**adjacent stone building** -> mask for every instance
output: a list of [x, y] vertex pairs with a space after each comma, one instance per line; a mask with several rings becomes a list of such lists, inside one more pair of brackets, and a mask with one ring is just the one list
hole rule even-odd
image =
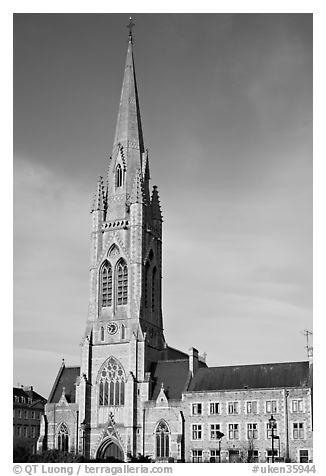
[[208, 461], [265, 461], [272, 458], [269, 419], [273, 414], [277, 427], [274, 431], [274, 458], [286, 458], [295, 461], [307, 461], [312, 459], [311, 370], [309, 362], [298, 362], [209, 368], [193, 347], [188, 354], [169, 347], [164, 338], [161, 302], [162, 254], [162, 216], [157, 186], [150, 188], [149, 153], [145, 149], [134, 65], [132, 37], [130, 33], [115, 136], [106, 178], [98, 178], [92, 210], [90, 285], [90, 299], [85, 331], [82, 341], [80, 367], [66, 367], [63, 362], [48, 400], [38, 448], [57, 448], [83, 454], [87, 457], [104, 459], [110, 456], [123, 461], [138, 454], [147, 455], [157, 461], [203, 462]]
[[14, 449], [18, 447], [24, 447], [32, 454], [36, 453], [37, 443], [40, 433], [40, 423], [44, 413], [44, 406], [46, 403], [46, 399], [34, 391], [32, 386], [13, 387], [13, 445]]

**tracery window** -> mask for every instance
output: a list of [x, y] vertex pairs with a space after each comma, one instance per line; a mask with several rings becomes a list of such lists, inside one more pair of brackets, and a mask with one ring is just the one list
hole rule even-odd
[[99, 406], [120, 406], [124, 405], [125, 397], [125, 374], [123, 368], [119, 362], [114, 358], [110, 357], [102, 369], [100, 374], [99, 387]]
[[117, 287], [116, 285], [117, 293], [117, 304], [120, 305], [127, 304], [128, 300], [128, 270], [126, 262], [122, 259], [118, 262], [117, 269]]
[[116, 186], [117, 188], [122, 187], [123, 183], [123, 173], [122, 168], [120, 164], [118, 164], [116, 168]]
[[169, 430], [167, 425], [165, 421], [161, 420], [157, 426], [156, 431], [156, 457], [159, 458], [168, 458], [169, 456]]
[[102, 267], [101, 272], [101, 290], [102, 306], [104, 307], [108, 307], [112, 306], [112, 269], [111, 264], [107, 261], [105, 261]]
[[61, 451], [68, 452], [69, 442], [69, 434], [67, 426], [65, 423], [62, 423], [59, 428], [58, 433], [57, 441], [58, 443], [58, 449]]
[[151, 298], [151, 302], [152, 312], [154, 312], [156, 307], [155, 298], [156, 280], [157, 268], [155, 267], [153, 268], [152, 277], [151, 294], [152, 294]]

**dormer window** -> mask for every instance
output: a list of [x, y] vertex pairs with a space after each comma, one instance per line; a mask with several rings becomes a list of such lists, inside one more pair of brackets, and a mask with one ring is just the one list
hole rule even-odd
[[123, 172], [122, 168], [120, 164], [118, 164], [116, 168], [116, 188], [119, 188], [123, 186]]

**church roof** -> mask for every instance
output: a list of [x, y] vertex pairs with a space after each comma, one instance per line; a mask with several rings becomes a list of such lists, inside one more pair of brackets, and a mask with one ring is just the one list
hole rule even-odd
[[183, 359], [181, 360], [188, 359], [188, 354], [185, 353], [177, 349], [168, 346], [162, 351], [164, 355], [164, 360], [178, 360]]
[[179, 360], [171, 360], [159, 361], [152, 364], [151, 372], [153, 381], [153, 389], [151, 399], [154, 400], [158, 397], [162, 384], [166, 395], [168, 399], [181, 399], [183, 390], [184, 391], [190, 375], [189, 368], [188, 355], [187, 359]]
[[60, 369], [53, 387], [50, 394], [49, 398], [48, 403], [58, 403], [62, 394], [64, 387], [65, 389], [65, 396], [69, 404], [70, 403], [75, 403], [76, 391], [76, 385], [75, 385], [77, 377], [80, 375], [80, 367], [65, 367], [63, 364]]
[[228, 390], [259, 388], [307, 387], [310, 386], [309, 369], [309, 361], [301, 362], [274, 363], [247, 365], [204, 368], [199, 369], [192, 380], [187, 391], [205, 391]]

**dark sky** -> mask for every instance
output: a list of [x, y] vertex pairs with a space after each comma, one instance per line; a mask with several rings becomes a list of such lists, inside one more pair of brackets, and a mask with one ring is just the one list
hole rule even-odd
[[[301, 360], [306, 358], [302, 330], [312, 327], [312, 14], [135, 14], [134, 53], [145, 142], [149, 149], [152, 184], [158, 184], [164, 218], [163, 269], [163, 311], [167, 343], [186, 351], [191, 345], [206, 353], [209, 365]], [[128, 14], [14, 14], [14, 383], [32, 384], [47, 396], [63, 357], [68, 365], [79, 364], [79, 345], [87, 316], [90, 228], [90, 206], [98, 175], [106, 175], [107, 158], [111, 153], [126, 54]]]

